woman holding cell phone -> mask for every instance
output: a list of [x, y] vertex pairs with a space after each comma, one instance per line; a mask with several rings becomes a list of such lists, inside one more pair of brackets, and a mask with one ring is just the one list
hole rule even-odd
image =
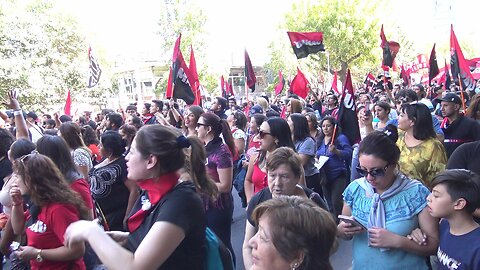
[[[355, 169], [362, 177], [349, 184], [343, 194], [344, 202], [342, 214], [352, 219], [350, 220], [342, 218], [337, 227], [337, 235], [347, 240], [353, 239], [353, 269], [416, 269], [429, 269], [427, 263], [426, 256], [435, 254], [438, 246], [438, 220], [430, 216], [426, 208], [427, 204], [426, 198], [430, 191], [421, 182], [408, 178], [397, 170], [400, 155], [400, 151], [395, 142], [398, 136], [395, 128], [390, 127], [384, 132], [375, 131], [367, 136], [361, 143], [359, 149], [359, 166]], [[420, 228], [427, 236], [427, 241], [422, 246], [408, 239], [408, 234], [416, 228]], [[368, 229], [355, 225], [355, 220]]]

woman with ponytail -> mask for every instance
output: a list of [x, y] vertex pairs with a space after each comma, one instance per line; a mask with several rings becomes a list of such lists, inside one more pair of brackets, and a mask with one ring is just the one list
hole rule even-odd
[[[204, 162], [199, 162], [198, 158], [202, 156], [203, 147], [196, 137], [186, 138], [176, 129], [159, 125], [148, 125], [139, 130], [132, 144], [130, 152], [127, 156], [128, 178], [136, 182], [142, 191], [131, 212], [127, 222], [128, 232], [111, 232], [107, 234], [97, 225], [93, 222], [82, 221], [72, 224], [66, 231], [65, 242], [68, 246], [77, 242], [88, 241], [106, 268], [111, 269], [204, 269], [206, 261], [205, 240], [206, 218], [201, 199], [196, 191], [204, 192], [208, 190]], [[185, 167], [185, 148], [190, 148], [191, 156], [190, 170], [196, 178], [191, 181], [182, 181], [179, 176], [179, 170]]]
[[206, 170], [211, 179], [215, 182], [218, 189], [219, 195], [218, 199], [214, 201], [210, 200], [204, 200], [204, 204], [208, 221], [208, 225], [222, 241], [227, 247], [235, 258], [231, 242], [231, 222], [233, 215], [233, 198], [231, 193], [233, 177], [233, 157], [236, 150], [233, 137], [227, 121], [222, 119], [213, 113], [203, 113], [197, 123], [197, 129], [198, 137], [204, 142], [207, 153], [207, 159]]

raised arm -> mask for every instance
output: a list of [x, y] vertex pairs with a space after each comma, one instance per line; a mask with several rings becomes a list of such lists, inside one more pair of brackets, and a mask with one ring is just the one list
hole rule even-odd
[[65, 245], [69, 246], [78, 242], [86, 241], [90, 244], [97, 255], [102, 262], [108, 269], [115, 270], [131, 269], [132, 270], [150, 270], [158, 269], [170, 256], [185, 238], [185, 233], [182, 228], [167, 222], [156, 222], [151, 228], [135, 252], [133, 253], [124, 248], [117, 243], [102, 230], [95, 222], [89, 221], [79, 221], [70, 225], [67, 229], [65, 236]]

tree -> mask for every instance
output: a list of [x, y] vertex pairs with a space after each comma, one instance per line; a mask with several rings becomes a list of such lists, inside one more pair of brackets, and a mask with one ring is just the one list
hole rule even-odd
[[0, 95], [5, 96], [6, 91], [13, 88], [21, 89], [21, 101], [25, 108], [38, 110], [58, 108], [60, 104], [64, 104], [67, 89], [72, 89], [72, 99], [85, 94], [80, 91], [86, 87], [86, 75], [88, 69], [87, 48], [83, 37], [77, 29], [77, 22], [71, 18], [55, 11], [49, 1], [39, 0], [19, 3], [12, 0], [4, 0], [0, 6], [0, 54], [1, 58], [0, 71]]
[[[165, 62], [171, 66], [171, 58], [174, 44], [180, 33], [182, 33], [181, 48], [185, 61], [188, 63], [190, 55], [190, 45], [192, 45], [195, 53], [200, 82], [206, 89], [212, 89], [216, 87], [216, 83], [210, 79], [217, 76], [208, 73], [208, 65], [205, 56], [205, 39], [206, 35], [204, 28], [207, 19], [202, 9], [197, 4], [197, 2], [190, 0], [164, 0], [163, 3], [161, 17], [159, 23], [159, 29], [158, 34], [162, 36], [162, 41], [161, 48], [164, 48]], [[157, 94], [165, 91], [168, 78], [168, 71], [160, 80], [156, 89]]]
[[[345, 80], [347, 69], [353, 66], [379, 66], [379, 58], [381, 54], [377, 50], [379, 43], [379, 36], [380, 28], [375, 18], [376, 8], [376, 1], [348, 0], [329, 0], [305, 1], [292, 4], [292, 9], [286, 14], [285, 19], [280, 27], [283, 31], [282, 43], [285, 42], [289, 43], [286, 31], [311, 32], [323, 32], [324, 39], [323, 43], [330, 56], [330, 71], [331, 75], [335, 69], [338, 73], [341, 81]], [[312, 74], [317, 74], [319, 70], [326, 72], [328, 70], [326, 56], [320, 53], [311, 55], [304, 59], [298, 60], [299, 65]], [[288, 53], [282, 45], [272, 51], [272, 59], [267, 66], [282, 67], [292, 69], [291, 64], [285, 63], [282, 58], [290, 59], [294, 52], [289, 44]]]

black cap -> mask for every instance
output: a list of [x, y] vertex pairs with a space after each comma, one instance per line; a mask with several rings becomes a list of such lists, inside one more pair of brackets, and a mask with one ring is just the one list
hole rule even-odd
[[32, 118], [33, 120], [37, 120], [38, 118], [38, 117], [35, 112], [31, 111], [30, 111], [25, 115], [28, 117]]
[[452, 102], [461, 105], [462, 103], [462, 102], [459, 96], [454, 93], [448, 93], [442, 98], [437, 98], [436, 100], [439, 102], [443, 101], [448, 102]]

